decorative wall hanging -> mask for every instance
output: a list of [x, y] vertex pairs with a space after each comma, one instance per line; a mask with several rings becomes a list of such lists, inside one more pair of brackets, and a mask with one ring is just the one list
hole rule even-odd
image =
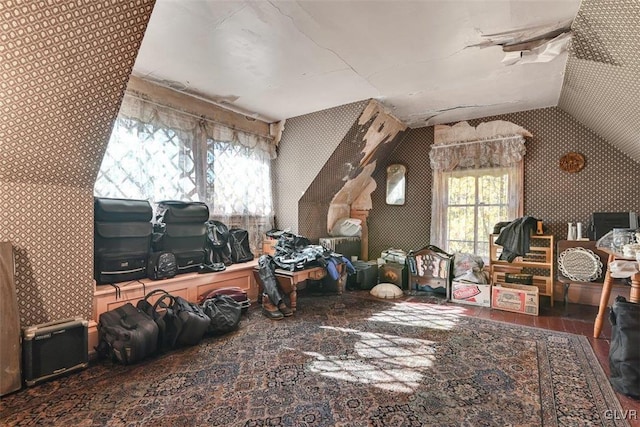
[[579, 153], [573, 152], [569, 152], [561, 157], [559, 163], [560, 169], [570, 173], [576, 173], [580, 171], [584, 168], [585, 163], [585, 159], [583, 155]]

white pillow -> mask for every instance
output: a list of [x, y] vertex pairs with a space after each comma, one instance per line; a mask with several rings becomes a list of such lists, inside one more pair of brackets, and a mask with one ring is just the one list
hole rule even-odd
[[401, 288], [394, 284], [390, 283], [380, 283], [371, 289], [370, 294], [378, 298], [387, 299], [392, 299], [397, 298], [403, 295]]

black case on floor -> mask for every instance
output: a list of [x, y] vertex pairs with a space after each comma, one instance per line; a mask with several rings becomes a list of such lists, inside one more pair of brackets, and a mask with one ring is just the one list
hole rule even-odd
[[78, 318], [72, 318], [26, 327], [22, 329], [23, 343], [23, 374], [25, 385], [31, 386], [56, 377], [88, 367], [88, 321]]
[[98, 349], [102, 356], [107, 354], [122, 364], [131, 364], [137, 362], [157, 352], [159, 330], [155, 321], [149, 316], [129, 303], [112, 310], [102, 313], [99, 317], [98, 330], [100, 343]]
[[155, 218], [155, 222], [168, 224], [185, 223], [205, 223], [209, 218], [209, 210], [207, 205], [202, 202], [165, 201], [160, 201], [157, 206]]
[[152, 218], [153, 212], [150, 203], [146, 200], [133, 200], [109, 198], [98, 198], [97, 196], [94, 200], [94, 220], [105, 222], [150, 222]]

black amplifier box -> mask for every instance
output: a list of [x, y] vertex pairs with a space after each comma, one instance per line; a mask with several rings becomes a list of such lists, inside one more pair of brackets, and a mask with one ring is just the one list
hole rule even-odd
[[23, 370], [23, 381], [28, 386], [32, 386], [44, 381], [75, 371], [86, 368], [88, 364], [88, 321], [80, 318], [71, 318], [22, 328]]

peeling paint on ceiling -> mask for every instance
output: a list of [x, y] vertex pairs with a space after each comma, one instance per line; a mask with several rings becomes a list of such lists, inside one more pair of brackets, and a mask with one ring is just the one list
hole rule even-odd
[[[365, 99], [377, 99], [396, 117], [412, 128], [557, 105], [563, 79], [567, 53], [561, 50], [552, 55], [536, 53], [535, 60], [521, 60], [504, 65], [505, 47], [538, 38], [551, 37], [553, 30], [564, 29], [576, 16], [581, 0], [546, 1], [538, 0], [397, 2], [388, 0], [374, 1], [273, 1], [267, 2], [206, 0], [183, 2], [172, 0], [157, 0], [133, 72], [140, 78], [169, 82], [226, 107], [269, 123]], [[495, 40], [501, 35], [503, 45], [474, 48], [467, 47], [486, 42], [489, 35]], [[520, 52], [530, 52], [535, 48], [531, 45]]]

